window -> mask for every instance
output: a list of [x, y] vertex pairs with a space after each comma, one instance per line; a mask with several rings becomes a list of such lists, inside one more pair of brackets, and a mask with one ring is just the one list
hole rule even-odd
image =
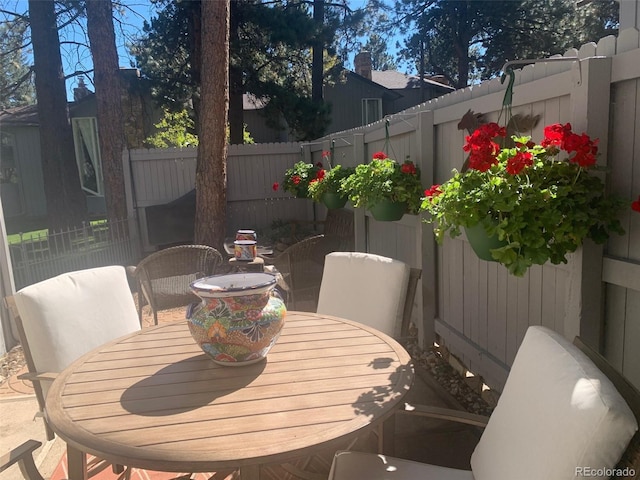
[[382, 119], [382, 98], [363, 98], [362, 101], [362, 117], [363, 125], [369, 124]]
[[95, 117], [79, 117], [77, 118], [72, 118], [72, 125], [74, 140], [76, 161], [78, 166], [82, 188], [87, 192], [96, 196], [104, 196], [104, 188], [99, 146], [98, 141], [97, 122]]

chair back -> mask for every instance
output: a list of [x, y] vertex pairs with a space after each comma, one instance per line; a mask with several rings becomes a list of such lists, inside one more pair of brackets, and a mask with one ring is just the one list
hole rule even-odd
[[475, 480], [550, 479], [571, 479], [584, 476], [599, 478], [610, 478], [606, 470], [614, 467], [638, 428], [638, 423], [632, 411], [607, 375], [577, 347], [556, 332], [544, 327], [535, 326], [529, 328], [518, 351], [503, 391], [496, 407], [471, 458], [471, 468]]
[[[155, 324], [157, 324], [157, 311], [184, 306], [200, 300], [191, 292], [190, 284], [197, 279], [206, 276], [213, 275], [218, 267], [223, 261], [223, 257], [215, 248], [204, 245], [182, 245], [161, 250], [150, 255], [143, 259], [134, 270], [134, 276], [138, 281], [145, 299], [150, 305], [153, 311]], [[143, 306], [140, 297], [139, 307]]]
[[342, 208], [344, 209], [334, 209], [328, 210], [325, 222], [324, 235], [328, 237], [336, 237], [340, 239], [339, 251], [353, 251], [354, 247], [354, 214], [352, 210]]
[[[47, 372], [58, 373], [85, 353], [116, 338], [140, 330], [140, 324], [124, 267], [118, 266], [109, 266], [67, 273], [26, 287], [17, 292], [13, 297], [19, 314], [21, 343], [33, 362], [34, 373]], [[47, 382], [42, 385], [44, 399], [49, 386]]]
[[326, 256], [324, 272], [320, 289], [317, 312], [324, 314], [333, 315], [356, 321], [375, 328], [391, 336], [399, 337], [407, 295], [410, 272], [409, 266], [401, 261], [374, 254], [357, 252], [334, 252]]
[[267, 259], [268, 263], [275, 266], [282, 275], [289, 288], [288, 308], [293, 309], [305, 308], [309, 304], [316, 305], [324, 269], [326, 255], [336, 250], [340, 244], [340, 239], [336, 237], [328, 237], [324, 235], [316, 235], [302, 240], [288, 247], [283, 253], [272, 259]]

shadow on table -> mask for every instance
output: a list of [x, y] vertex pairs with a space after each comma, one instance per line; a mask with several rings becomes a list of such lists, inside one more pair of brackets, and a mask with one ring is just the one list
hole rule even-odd
[[[399, 386], [407, 383], [408, 376], [412, 375], [412, 365], [400, 365], [391, 371], [387, 380], [383, 384], [372, 386], [370, 390], [360, 395], [357, 400], [353, 405], [355, 412], [360, 415], [364, 415], [372, 417], [376, 416], [380, 412], [389, 410], [389, 402], [400, 394], [405, 394], [409, 389], [409, 385], [399, 390]], [[368, 364], [373, 370], [383, 370], [392, 368], [393, 359], [385, 357], [378, 357]]]
[[228, 367], [217, 365], [205, 354], [201, 354], [171, 364], [132, 385], [124, 391], [120, 399], [122, 407], [133, 414], [144, 416], [167, 416], [197, 409], [209, 404], [216, 399], [228, 395], [245, 387], [258, 378], [266, 366], [266, 362], [260, 362], [252, 365], [236, 367]]

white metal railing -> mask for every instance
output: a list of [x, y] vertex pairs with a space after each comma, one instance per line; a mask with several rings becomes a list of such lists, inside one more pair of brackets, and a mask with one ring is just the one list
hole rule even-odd
[[139, 242], [134, 233], [135, 229], [129, 228], [128, 219], [111, 222], [106, 221], [86, 223], [79, 227], [52, 233], [46, 232], [26, 235], [22, 234], [17, 238], [9, 239], [9, 246], [16, 289], [71, 271], [115, 264], [125, 265], [137, 263], [140, 256]]

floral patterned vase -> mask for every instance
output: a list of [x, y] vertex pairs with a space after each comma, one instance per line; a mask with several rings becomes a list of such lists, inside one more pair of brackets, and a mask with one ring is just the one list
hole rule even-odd
[[274, 275], [267, 273], [236, 273], [238, 274], [218, 275], [199, 279], [191, 284], [192, 291], [201, 298], [203, 302], [190, 305], [187, 311], [187, 319], [191, 334], [202, 350], [218, 364], [233, 366], [247, 365], [263, 360], [278, 338], [284, 323], [286, 312], [285, 304], [275, 289], [276, 279]]

